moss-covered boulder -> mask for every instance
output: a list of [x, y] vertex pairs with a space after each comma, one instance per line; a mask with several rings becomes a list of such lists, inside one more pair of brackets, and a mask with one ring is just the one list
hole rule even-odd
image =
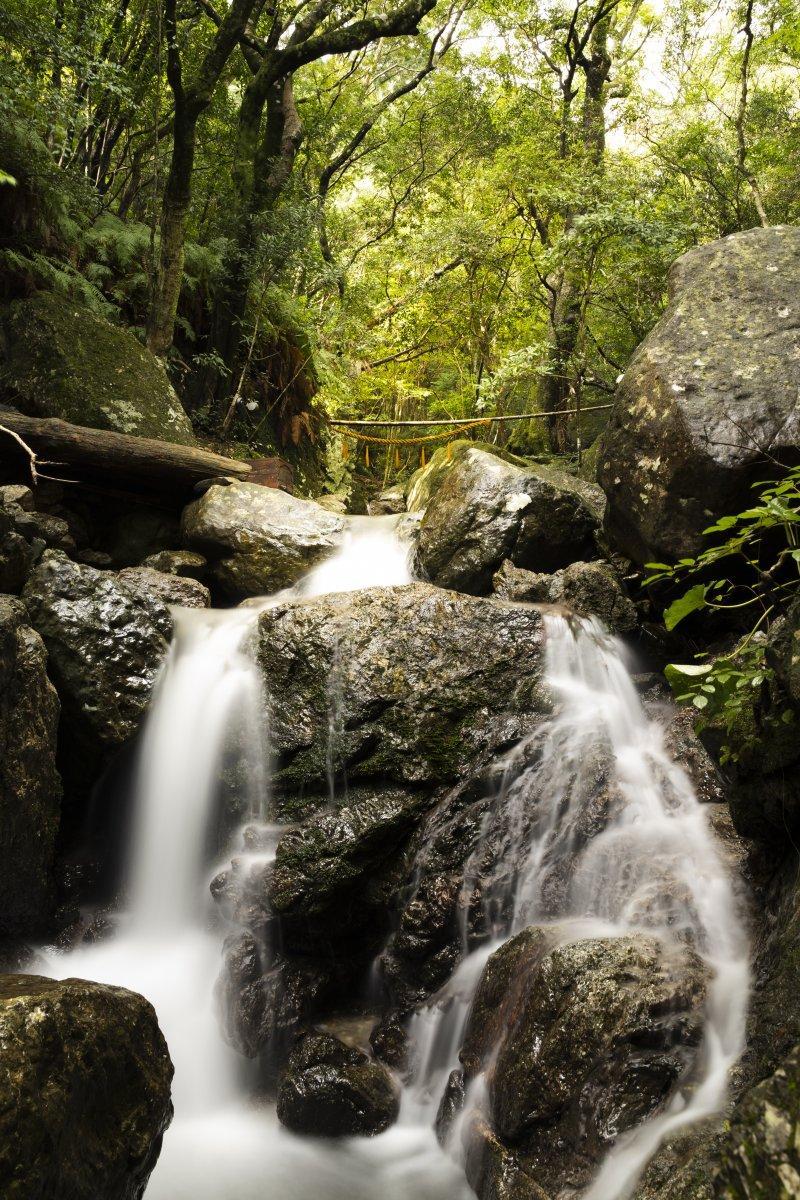
[[70, 299], [54, 293], [42, 293], [13, 303], [0, 315], [0, 387], [7, 401], [29, 416], [56, 417], [75, 424], [189, 445], [195, 443], [192, 429], [160, 362], [130, 333]]
[[259, 617], [259, 658], [270, 699], [272, 743], [277, 757], [275, 779], [280, 789], [326, 790], [329, 774], [346, 774], [351, 783], [373, 781], [432, 786], [456, 780], [488, 760], [497, 748], [521, 736], [548, 704], [541, 691], [543, 622], [539, 611], [493, 600], [463, 596], [420, 583], [394, 588], [376, 588], [277, 604]]
[[214, 485], [183, 511], [182, 530], [185, 546], [208, 557], [210, 575], [227, 594], [238, 599], [268, 594], [293, 584], [314, 565], [334, 550], [345, 525], [343, 518], [314, 502], [291, 495], [281, 490], [248, 483], [236, 483], [228, 486]]
[[596, 535], [600, 524], [603, 500], [596, 489], [561, 469], [536, 465], [520, 467], [482, 449], [469, 448], [447, 469], [442, 465], [443, 476], [428, 501], [420, 528], [418, 555], [422, 569], [430, 579], [441, 586], [475, 594], [491, 592], [492, 577], [506, 558], [517, 566], [540, 571], [555, 571], [578, 559], [597, 557]]
[[366, 1053], [328, 1034], [310, 1033], [300, 1039], [290, 1057], [280, 1085], [277, 1110], [280, 1121], [293, 1132], [320, 1136], [337, 1137], [380, 1134], [396, 1120], [399, 1112], [399, 1089], [388, 1069], [382, 1064], [370, 1059]]
[[509, 941], [489, 959], [474, 999], [462, 1054], [468, 1078], [485, 1069], [493, 1130], [502, 1144], [516, 1154], [518, 1163], [549, 1195], [586, 1185], [598, 1163], [618, 1137], [667, 1104], [702, 1038], [705, 979], [701, 962], [686, 948], [667, 949], [658, 939], [645, 936], [589, 939], [558, 944], [568, 930], [529, 928]]
[[46, 652], [40, 636], [28, 626], [26, 611], [21, 601], [0, 595], [0, 939], [41, 934], [51, 909], [53, 887], [51, 873], [60, 813], [61, 786], [55, 763], [59, 703], [46, 674]]
[[0, 976], [0, 1193], [8, 1200], [140, 1200], [160, 1150], [162, 1136], [172, 1117], [170, 1094], [173, 1067], [152, 1006], [143, 998], [126, 990], [70, 978], [59, 982], [38, 976]]
[[746, 1094], [734, 1111], [727, 1135], [721, 1143], [718, 1176], [715, 1182], [714, 1200], [789, 1200], [800, 1195], [800, 1045], [783, 1060], [774, 1073]]
[[702, 531], [719, 516], [746, 508], [751, 495], [750, 485], [762, 476], [770, 460], [796, 461], [800, 434], [800, 352], [797, 297], [800, 286], [800, 228], [782, 226], [744, 231], [689, 251], [670, 270], [670, 306], [634, 355], [620, 386], [599, 451], [598, 479], [608, 498], [606, 528], [610, 538], [634, 561], [671, 560], [698, 552]]

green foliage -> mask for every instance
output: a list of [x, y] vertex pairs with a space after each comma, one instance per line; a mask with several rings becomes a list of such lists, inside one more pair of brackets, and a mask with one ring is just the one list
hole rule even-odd
[[751, 628], [729, 653], [722, 655], [701, 654], [694, 664], [668, 664], [665, 674], [679, 703], [691, 704], [701, 716], [700, 727], [714, 726], [723, 732], [722, 762], [733, 762], [750, 753], [776, 723], [790, 723], [795, 719], [793, 709], [758, 703], [761, 696], [769, 697], [774, 674], [766, 655], [766, 633], [771, 617], [800, 592], [800, 468], [794, 468], [778, 481], [756, 484], [757, 503], [738, 514], [723, 516], [703, 532], [713, 542], [696, 557], [682, 559], [676, 564], [649, 563], [646, 584], [685, 583], [699, 576], [710, 581], [694, 583], [666, 608], [663, 621], [669, 630], [694, 613], [713, 609], [732, 616], [753, 610], [758, 616]]

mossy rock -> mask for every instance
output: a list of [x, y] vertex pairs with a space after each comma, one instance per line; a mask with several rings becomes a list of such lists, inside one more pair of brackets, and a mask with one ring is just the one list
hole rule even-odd
[[79, 304], [52, 293], [41, 293], [10, 305], [0, 316], [1, 349], [0, 388], [9, 402], [29, 416], [59, 418], [75, 424], [188, 445], [194, 444], [193, 429], [159, 361], [128, 331], [118, 327]]

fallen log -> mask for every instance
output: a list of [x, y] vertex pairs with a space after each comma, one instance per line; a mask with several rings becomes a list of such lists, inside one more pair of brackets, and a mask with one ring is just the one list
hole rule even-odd
[[54, 479], [67, 484], [84, 485], [116, 494], [125, 493], [166, 496], [189, 496], [200, 481], [214, 477], [248, 478], [252, 475], [250, 464], [194, 447], [74, 425], [58, 419], [29, 417], [0, 407], [0, 459], [5, 471], [32, 481]]

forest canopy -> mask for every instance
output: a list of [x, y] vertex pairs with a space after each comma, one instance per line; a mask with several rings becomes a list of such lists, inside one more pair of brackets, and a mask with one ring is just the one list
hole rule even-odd
[[[641, 0], [480, 0], [298, 0], [4, 0], [0, 132], [0, 248], [4, 302], [43, 288], [63, 293], [129, 327], [164, 359], [197, 430], [261, 450], [317, 440], [324, 415], [419, 419], [591, 408], [608, 402], [619, 376], [666, 303], [668, 266], [689, 246], [757, 225], [800, 220], [800, 13], [792, 0], [645, 3]], [[557, 416], [495, 429], [494, 438], [526, 453], [574, 448], [575, 419]], [[590, 443], [604, 419], [602, 410], [582, 419], [583, 443]], [[417, 465], [414, 448], [395, 466]]]

